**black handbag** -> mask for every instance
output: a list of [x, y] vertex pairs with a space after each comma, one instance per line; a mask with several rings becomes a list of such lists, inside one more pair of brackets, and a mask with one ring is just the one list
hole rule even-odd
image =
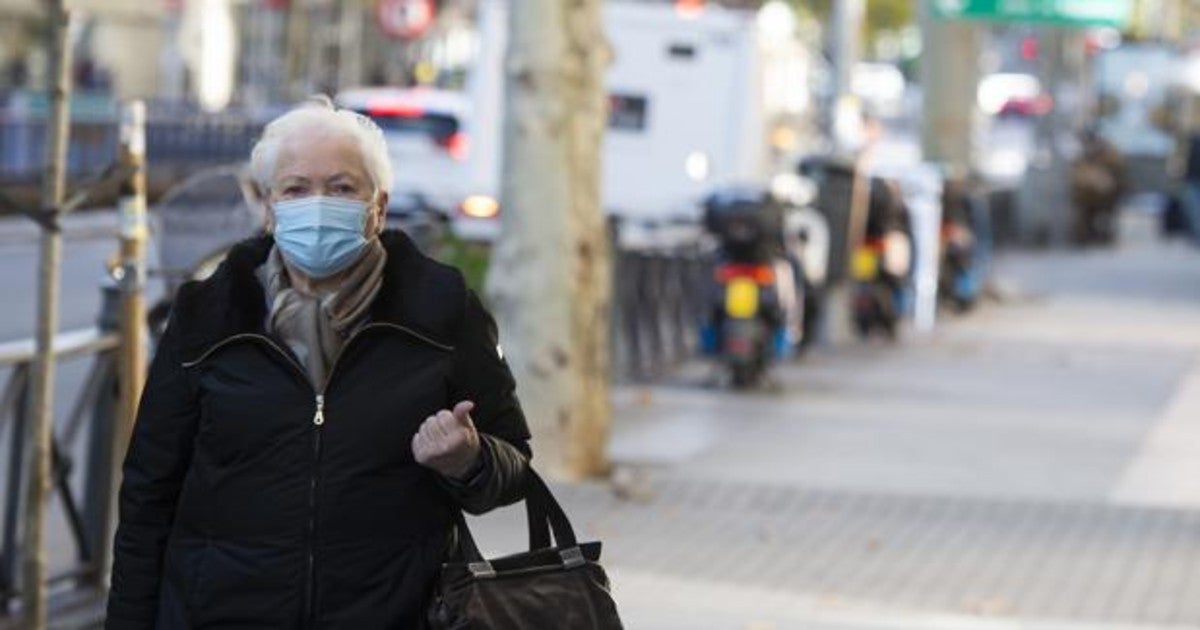
[[569, 520], [545, 483], [533, 470], [526, 473], [526, 508], [529, 532], [530, 551], [487, 560], [483, 558], [461, 512], [457, 512], [456, 539], [448, 561], [443, 564], [441, 575], [428, 610], [427, 621], [431, 630], [489, 629], [494, 630], [618, 630], [622, 628], [605, 571], [598, 562], [601, 549], [601, 542], [578, 543]]

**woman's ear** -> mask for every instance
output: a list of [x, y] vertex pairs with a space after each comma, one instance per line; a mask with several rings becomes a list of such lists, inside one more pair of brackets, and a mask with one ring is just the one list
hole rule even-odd
[[269, 197], [265, 188], [244, 172], [238, 179], [244, 202], [254, 217], [261, 219], [263, 232], [269, 233], [273, 230], [274, 222], [273, 214], [269, 206]]

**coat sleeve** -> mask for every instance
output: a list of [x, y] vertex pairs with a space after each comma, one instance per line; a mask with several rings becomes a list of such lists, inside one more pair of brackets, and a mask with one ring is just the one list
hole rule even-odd
[[445, 484], [467, 513], [478, 514], [522, 500], [524, 478], [531, 452], [529, 444], [530, 435], [523, 411], [516, 395], [514, 379], [500, 349], [496, 324], [475, 293], [468, 290], [464, 313], [455, 350], [451, 392], [454, 401], [470, 400], [476, 403], [472, 416], [481, 437], [481, 458], [478, 470], [464, 484], [445, 479]]
[[124, 466], [118, 501], [119, 521], [115, 537], [111, 589], [108, 600], [106, 628], [128, 630], [154, 627], [166, 544], [173, 522], [180, 489], [191, 460], [193, 444], [200, 413], [195, 389], [181, 364], [175, 322], [171, 321], [161, 340], [144, 389]]

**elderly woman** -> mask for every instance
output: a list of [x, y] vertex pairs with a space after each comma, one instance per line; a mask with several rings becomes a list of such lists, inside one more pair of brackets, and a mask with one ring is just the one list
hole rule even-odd
[[457, 509], [477, 514], [520, 499], [529, 452], [527, 426], [499, 347], [494, 322], [458, 271], [423, 256], [403, 233], [383, 230], [392, 171], [382, 133], [370, 120], [324, 103], [299, 107], [272, 122], [253, 151], [250, 170], [262, 189], [267, 210], [266, 235], [237, 244], [211, 279], [182, 286], [152, 367], [125, 462], [107, 628], [420, 628], [428, 596], [450, 542]]

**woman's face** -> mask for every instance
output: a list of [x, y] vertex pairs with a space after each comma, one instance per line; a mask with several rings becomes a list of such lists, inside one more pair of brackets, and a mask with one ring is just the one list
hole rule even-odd
[[368, 237], [379, 233], [384, 228], [384, 210], [387, 205], [387, 192], [376, 193], [376, 188], [366, 170], [361, 150], [356, 140], [343, 134], [320, 132], [314, 135], [302, 138], [294, 136], [283, 141], [280, 146], [274, 173], [269, 186], [267, 217], [267, 231], [274, 230], [274, 203], [318, 195], [364, 201], [370, 203], [364, 233]]

